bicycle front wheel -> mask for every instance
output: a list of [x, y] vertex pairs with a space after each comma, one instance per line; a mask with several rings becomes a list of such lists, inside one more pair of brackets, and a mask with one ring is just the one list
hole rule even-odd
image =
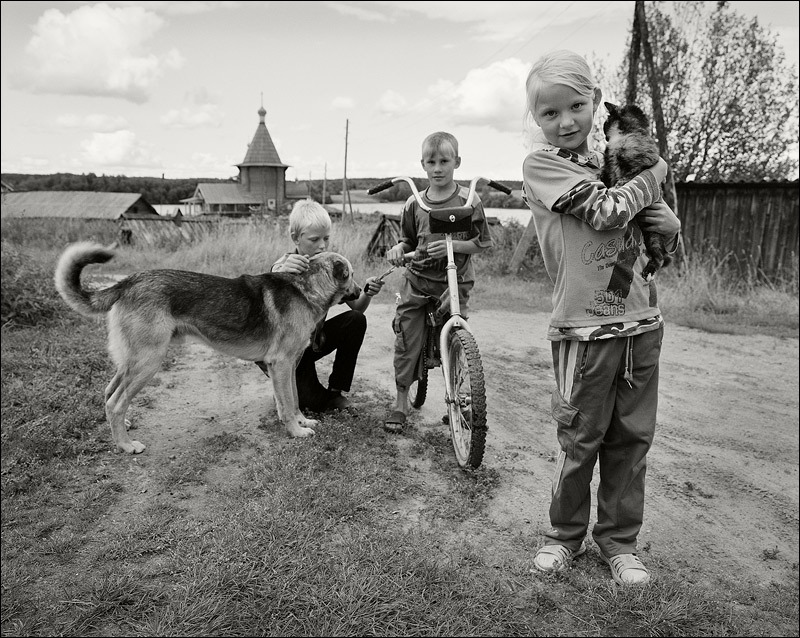
[[418, 409], [422, 407], [426, 401], [428, 385], [428, 369], [427, 365], [428, 357], [428, 346], [427, 341], [423, 345], [417, 372], [417, 378], [408, 389], [408, 400], [413, 408]]
[[450, 334], [448, 346], [450, 357], [449, 368], [446, 372], [449, 378], [453, 395], [448, 403], [448, 412], [452, 443], [457, 461], [461, 467], [469, 466], [477, 469], [483, 459], [487, 429], [484, 373], [478, 347], [473, 335], [463, 328], [457, 328]]

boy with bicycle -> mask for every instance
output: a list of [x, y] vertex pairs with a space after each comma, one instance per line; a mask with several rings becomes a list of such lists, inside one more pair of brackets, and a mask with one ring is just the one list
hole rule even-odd
[[[390, 263], [397, 266], [407, 265], [401, 280], [396, 314], [392, 325], [395, 335], [394, 361], [396, 392], [395, 406], [384, 422], [384, 430], [394, 433], [402, 432], [409, 411], [408, 389], [416, 379], [418, 361], [422, 350], [425, 331], [425, 308], [430, 297], [438, 298], [448, 290], [446, 271], [447, 259], [447, 247], [444, 235], [431, 233], [428, 213], [420, 208], [412, 195], [407, 201], [401, 214], [401, 237], [398, 243], [387, 251], [386, 256]], [[454, 172], [461, 164], [456, 137], [446, 132], [436, 132], [426, 137], [422, 144], [421, 164], [428, 178], [429, 186], [421, 194], [426, 204], [432, 208], [465, 206], [468, 192], [454, 181]], [[466, 318], [469, 294], [474, 284], [474, 268], [470, 256], [481, 252], [492, 245], [482, 204], [478, 198], [473, 205], [471, 231], [453, 234], [452, 241], [462, 315]], [[415, 251], [413, 259], [406, 265], [405, 253]]]

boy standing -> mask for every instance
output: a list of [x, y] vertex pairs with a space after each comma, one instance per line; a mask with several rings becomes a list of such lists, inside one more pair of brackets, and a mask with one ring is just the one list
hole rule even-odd
[[[408, 388], [414, 382], [418, 361], [423, 345], [425, 307], [430, 297], [440, 297], [447, 289], [447, 252], [445, 235], [431, 233], [428, 213], [419, 207], [412, 195], [407, 201], [401, 214], [401, 239], [387, 253], [387, 258], [393, 265], [405, 265], [405, 252], [415, 251], [414, 258], [407, 266], [400, 284], [400, 298], [393, 323], [395, 335], [394, 367], [397, 396], [394, 410], [385, 418], [384, 429], [389, 432], [402, 432], [408, 412]], [[436, 132], [426, 137], [422, 144], [421, 164], [428, 177], [429, 185], [422, 193], [423, 201], [432, 208], [464, 206], [467, 198], [467, 189], [461, 187], [454, 181], [454, 172], [461, 164], [456, 137], [446, 132]], [[492, 245], [482, 204], [478, 198], [473, 205], [472, 226], [470, 232], [454, 233], [452, 242], [457, 275], [462, 316], [466, 317], [469, 294], [474, 284], [474, 269], [470, 257]]]
[[[383, 281], [369, 277], [359, 297], [341, 300], [351, 309], [319, 323], [296, 369], [299, 408], [318, 412], [347, 408], [350, 402], [343, 394], [350, 390], [359, 353], [366, 330], [367, 322], [364, 313], [374, 295], [378, 294], [383, 286]], [[329, 215], [323, 206], [312, 200], [308, 199], [295, 203], [289, 217], [289, 229], [291, 238], [296, 247], [295, 251], [284, 255], [270, 268], [274, 272], [297, 274], [304, 272], [308, 269], [309, 257], [329, 250], [329, 245], [332, 223]], [[336, 350], [336, 354], [326, 388], [319, 382], [315, 365], [316, 361]]]

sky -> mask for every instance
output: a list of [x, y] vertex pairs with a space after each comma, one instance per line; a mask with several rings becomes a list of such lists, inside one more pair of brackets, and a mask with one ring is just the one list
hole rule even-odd
[[[235, 178], [258, 125], [261, 105], [266, 111], [265, 122], [290, 180], [358, 178], [403, 175], [425, 177], [419, 162], [421, 141], [430, 132], [446, 130], [458, 137], [462, 162], [455, 176], [462, 181], [478, 175], [499, 180], [521, 180], [521, 166], [528, 149], [523, 131], [525, 77], [532, 63], [546, 51], [565, 47], [615, 69], [624, 57], [634, 10], [634, 1], [414, 2], [73, 2], [3, 1], [1, 5], [0, 152], [3, 173], [48, 174], [56, 172], [177, 178]], [[777, 37], [790, 64], [798, 65], [798, 2], [733, 1], [730, 8], [747, 17], [754, 16]]]

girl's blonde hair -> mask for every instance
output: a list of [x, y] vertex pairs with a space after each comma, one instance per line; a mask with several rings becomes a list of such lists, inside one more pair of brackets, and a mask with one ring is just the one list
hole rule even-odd
[[329, 230], [332, 225], [330, 216], [326, 209], [319, 203], [311, 199], [305, 199], [295, 203], [289, 217], [289, 227], [290, 235], [293, 239], [309, 228], [324, 228]]
[[529, 72], [526, 82], [527, 114], [531, 116], [535, 113], [542, 86], [546, 84], [560, 84], [568, 86], [583, 96], [594, 98], [597, 86], [587, 62], [583, 57], [569, 50], [556, 50], [542, 56], [534, 63]]

